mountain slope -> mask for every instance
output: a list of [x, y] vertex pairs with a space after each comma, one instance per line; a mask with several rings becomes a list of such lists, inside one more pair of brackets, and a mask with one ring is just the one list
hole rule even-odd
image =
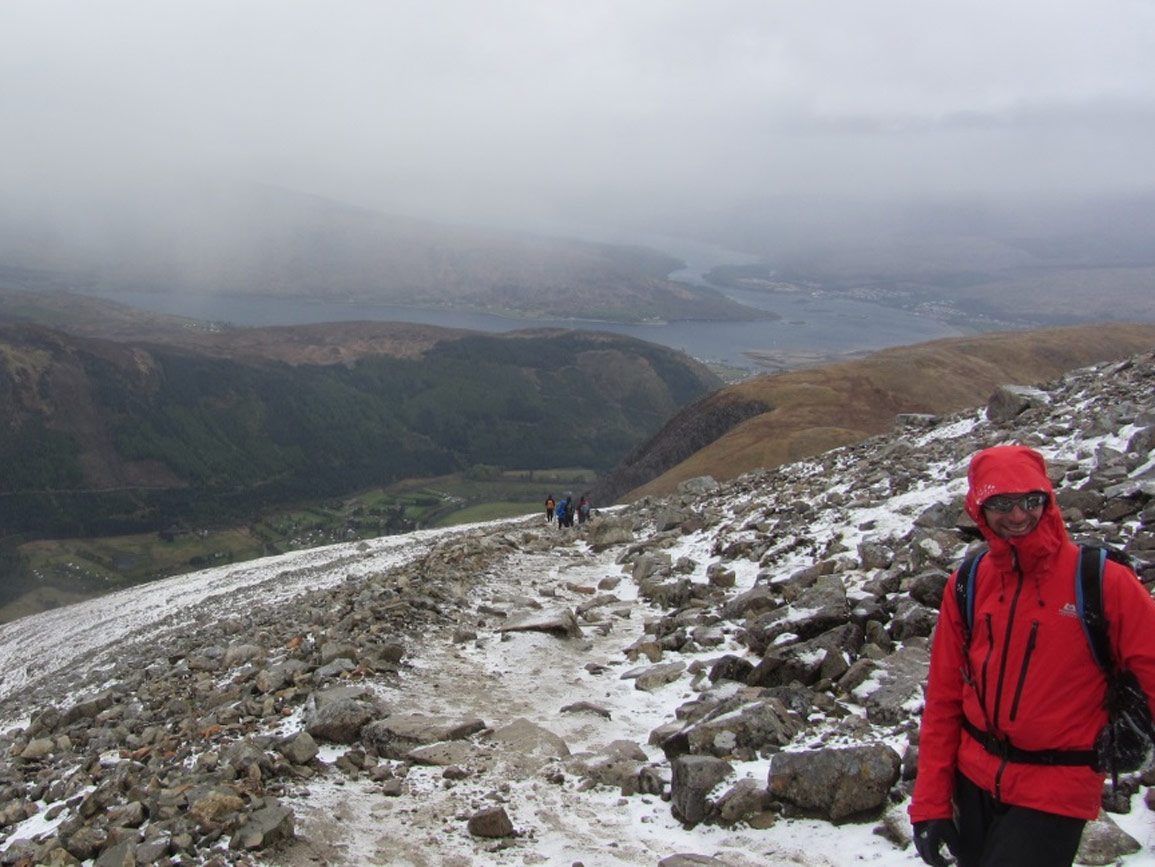
[[607, 478], [597, 493], [603, 502], [671, 492], [680, 481], [704, 474], [726, 480], [760, 467], [773, 467], [890, 430], [898, 413], [946, 413], [984, 401], [1001, 384], [1032, 384], [1049, 380], [1073, 368], [1100, 361], [1117, 359], [1155, 346], [1155, 325], [1108, 324], [987, 334], [883, 350], [851, 362], [754, 378], [711, 394], [683, 409], [649, 440], [637, 448]]
[[[699, 479], [671, 497], [604, 512], [570, 532], [531, 518], [337, 545], [189, 575], [0, 626], [0, 756], [5, 800], [0, 806], [0, 858], [12, 863], [163, 863], [353, 867], [382, 863], [434, 867], [580, 863], [594, 867], [721, 863], [735, 867], [919, 865], [906, 815], [935, 611], [950, 573], [970, 544], [959, 522], [969, 457], [986, 444], [1029, 440], [1047, 457], [1071, 532], [1125, 544], [1154, 582], [1155, 353], [1075, 372], [1049, 387], [1039, 407], [995, 423], [979, 408], [720, 485]], [[1122, 776], [1118, 796], [1105, 787], [1104, 816], [1088, 827], [1081, 862], [1153, 867], [1149, 776]]]
[[673, 350], [613, 334], [542, 330], [494, 335], [385, 323], [359, 323], [190, 335], [174, 342], [110, 341], [32, 325], [0, 327], [0, 533], [84, 535], [144, 531], [194, 515], [217, 521], [295, 499], [334, 495], [410, 477], [442, 475], [482, 464], [513, 468], [586, 467], [605, 470], [680, 407], [720, 384], [702, 365]]

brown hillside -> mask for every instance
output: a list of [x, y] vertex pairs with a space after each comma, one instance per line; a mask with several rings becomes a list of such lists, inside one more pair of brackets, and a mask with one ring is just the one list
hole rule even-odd
[[[680, 481], [707, 474], [724, 481], [760, 467], [771, 467], [807, 457], [890, 430], [896, 414], [907, 412], [948, 413], [983, 404], [999, 384], [1039, 384], [1081, 366], [1121, 358], [1155, 347], [1155, 325], [1104, 324], [1021, 332], [1004, 332], [949, 339], [879, 351], [859, 360], [761, 377], [728, 387], [688, 407], [625, 463], [644, 463], [646, 454], [655, 452], [678, 457], [663, 467], [649, 466], [649, 479], [618, 499], [624, 501], [672, 492]], [[704, 414], [712, 417], [719, 405], [768, 408], [725, 430], [687, 456], [670, 439], [686, 440], [686, 431], [702, 427], [696, 421]]]

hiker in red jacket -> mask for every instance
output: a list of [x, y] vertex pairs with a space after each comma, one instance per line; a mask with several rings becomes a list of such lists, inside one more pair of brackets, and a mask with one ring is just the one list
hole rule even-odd
[[[1069, 867], [1075, 857], [1085, 822], [1098, 817], [1105, 775], [1091, 768], [1096, 737], [1107, 721], [1105, 676], [1092, 655], [1080, 616], [1074, 578], [1080, 547], [1069, 540], [1041, 454], [1023, 446], [997, 446], [977, 453], [970, 462], [966, 508], [991, 547], [979, 563], [970, 600], [973, 607], [969, 639], [955, 593], [955, 577], [946, 585], [934, 638], [921, 727], [917, 775], [910, 809], [916, 849], [927, 865], [946, 865], [941, 849], [945, 843], [962, 867]], [[1113, 658], [1120, 667], [1133, 671], [1149, 697], [1155, 694], [1155, 601], [1128, 568], [1108, 559], [1102, 572], [1103, 606]]]

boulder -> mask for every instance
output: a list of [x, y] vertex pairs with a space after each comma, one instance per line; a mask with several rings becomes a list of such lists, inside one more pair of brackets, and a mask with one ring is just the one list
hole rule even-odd
[[685, 755], [675, 758], [671, 763], [671, 810], [675, 818], [691, 827], [706, 819], [714, 809], [714, 804], [710, 799], [710, 795], [718, 785], [733, 774], [733, 768], [728, 762], [709, 756]]
[[864, 814], [876, 814], [887, 802], [889, 791], [900, 777], [901, 757], [890, 747], [880, 742], [856, 747], [782, 752], [772, 756], [767, 788], [773, 796], [836, 823]]
[[365, 726], [362, 734], [366, 743], [375, 748], [380, 756], [398, 760], [405, 759], [409, 752], [418, 747], [443, 741], [462, 740], [485, 729], [486, 725], [482, 720], [475, 718], [458, 719], [411, 713], [393, 715], [369, 723]]
[[569, 609], [559, 609], [551, 611], [529, 611], [509, 616], [508, 620], [495, 630], [500, 633], [534, 631], [552, 634], [565, 638], [575, 638], [583, 636], [582, 630], [573, 611]]

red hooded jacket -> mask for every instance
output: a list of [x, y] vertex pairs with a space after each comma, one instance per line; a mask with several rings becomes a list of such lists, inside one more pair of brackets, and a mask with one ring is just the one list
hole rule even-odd
[[[979, 730], [992, 732], [1025, 750], [1090, 750], [1107, 717], [1104, 705], [1107, 682], [1092, 656], [1076, 605], [1075, 579], [1079, 547], [1069, 540], [1041, 455], [1023, 446], [999, 446], [977, 453], [970, 463], [966, 508], [990, 544], [990, 553], [980, 561], [974, 588], [974, 618], [969, 650], [964, 652], [964, 629], [953, 589], [957, 573], [946, 586], [934, 639], [920, 735], [918, 770], [909, 814], [913, 822], [951, 817], [955, 770], [1003, 802], [1092, 821], [1099, 813], [1104, 776], [1085, 766], [1055, 766], [1009, 762], [992, 755], [962, 728], [963, 715]], [[1155, 600], [1127, 568], [1108, 559], [1103, 574], [1104, 609], [1114, 660], [1137, 676], [1149, 697], [1155, 695]], [[1033, 533], [1009, 540], [993, 535], [979, 505], [992, 495], [1029, 492], [1039, 489], [1053, 495]]]

